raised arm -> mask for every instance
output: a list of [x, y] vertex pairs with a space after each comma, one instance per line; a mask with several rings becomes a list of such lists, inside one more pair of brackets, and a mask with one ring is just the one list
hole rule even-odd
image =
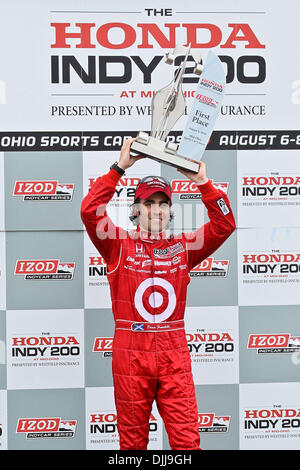
[[112, 169], [107, 174], [100, 177], [93, 183], [88, 193], [83, 200], [81, 206], [81, 218], [85, 226], [90, 239], [99, 252], [103, 257], [107, 265], [112, 265], [119, 259], [120, 247], [120, 228], [115, 226], [109, 217], [106, 212], [106, 207], [113, 196], [117, 184], [121, 176], [116, 170]]
[[108, 266], [112, 266], [116, 264], [119, 258], [121, 246], [121, 239], [126, 236], [126, 232], [121, 227], [116, 227], [107, 214], [106, 207], [113, 196], [117, 184], [121, 177], [121, 173], [131, 166], [143, 156], [134, 157], [130, 156], [130, 146], [134, 139], [127, 139], [121, 149], [120, 158], [117, 166], [121, 169], [120, 174], [117, 170], [112, 169], [106, 174], [97, 178], [87, 194], [84, 198], [81, 205], [81, 218], [89, 236], [92, 242], [104, 259]]
[[209, 222], [205, 224], [194, 232], [182, 234], [186, 241], [186, 247], [188, 258], [188, 265], [190, 270], [213, 253], [220, 247], [236, 228], [235, 220], [228, 197], [223, 191], [216, 189], [206, 175], [206, 166], [204, 162], [200, 162], [198, 174], [181, 170], [177, 170], [196, 183], [202, 195], [202, 201], [205, 205], [208, 212]]

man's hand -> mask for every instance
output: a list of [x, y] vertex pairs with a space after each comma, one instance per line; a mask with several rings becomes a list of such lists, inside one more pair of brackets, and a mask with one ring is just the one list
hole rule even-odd
[[209, 181], [206, 174], [206, 165], [203, 161], [199, 161], [199, 168], [198, 173], [196, 173], [189, 171], [180, 169], [176, 170], [181, 173], [187, 177], [198, 185], [200, 185], [204, 184]]
[[131, 156], [130, 153], [130, 147], [132, 143], [137, 139], [135, 138], [128, 138], [126, 140], [121, 148], [120, 157], [118, 164], [118, 166], [124, 170], [125, 170], [132, 166], [134, 163], [142, 158], [146, 158], [145, 157], [144, 155], [140, 155], [136, 157]]

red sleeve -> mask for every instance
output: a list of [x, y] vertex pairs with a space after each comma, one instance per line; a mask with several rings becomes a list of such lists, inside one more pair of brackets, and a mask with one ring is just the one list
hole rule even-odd
[[106, 207], [113, 196], [117, 183], [121, 177], [117, 171], [111, 169], [109, 173], [98, 178], [91, 187], [88, 193], [84, 198], [81, 205], [81, 218], [89, 236], [92, 242], [104, 259], [107, 265], [113, 265], [118, 262], [121, 246], [121, 238], [126, 236], [126, 232], [119, 227], [116, 227], [106, 212]]
[[202, 201], [205, 205], [208, 212], [209, 222], [205, 224], [194, 232], [190, 233], [184, 233], [183, 236], [186, 242], [186, 246], [188, 261], [188, 266], [190, 270], [217, 250], [225, 241], [236, 228], [235, 219], [227, 195], [222, 191], [215, 188], [210, 180], [206, 183], [198, 186], [202, 196]]

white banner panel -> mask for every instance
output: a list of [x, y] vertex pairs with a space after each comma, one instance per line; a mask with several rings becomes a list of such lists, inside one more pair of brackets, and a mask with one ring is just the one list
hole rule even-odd
[[[96, 387], [90, 388], [86, 388], [86, 446], [87, 450], [108, 450], [119, 449], [119, 436], [117, 428], [117, 416], [114, 402], [113, 387]], [[162, 420], [159, 415], [154, 402], [149, 423], [149, 441], [148, 450], [158, 449], [162, 449]]]
[[7, 320], [7, 389], [13, 389], [73, 388], [84, 386], [84, 319], [83, 310], [57, 310], [35, 310], [19, 311], [10, 310]]
[[[283, 227], [300, 226], [300, 151], [296, 150], [258, 150], [254, 151], [248, 150], [238, 152], [237, 162], [238, 176], [238, 227], [244, 228], [251, 227]], [[288, 146], [288, 138], [283, 136], [282, 139]]]
[[300, 383], [271, 383], [267, 384], [240, 384], [240, 450], [299, 450], [299, 439], [300, 435], [299, 430], [300, 423], [299, 410], [299, 403]]
[[300, 293], [299, 289], [300, 275], [300, 261], [299, 243], [300, 229], [296, 228], [257, 228], [248, 230], [242, 229], [238, 232], [238, 279], [239, 305], [292, 305], [300, 303]]
[[[149, 128], [151, 99], [154, 91], [172, 81], [174, 68], [162, 62], [165, 52], [173, 51], [176, 43], [187, 44], [203, 53], [204, 61], [209, 49], [217, 53], [222, 60], [227, 77], [227, 87], [221, 114], [215, 128], [234, 129], [298, 128], [296, 119], [300, 99], [299, 64], [286, 52], [299, 42], [297, 0], [289, 0], [285, 11], [288, 27], [283, 27], [282, 4], [256, 0], [238, 7], [234, 0], [215, 0], [213, 8], [188, 0], [183, 4], [177, 1], [170, 7], [164, 7], [156, 0], [148, 7], [137, 0], [130, 1], [130, 8], [118, 1], [108, 8], [96, 1], [80, 2], [68, 1], [60, 2], [31, 0], [25, 3], [16, 0], [5, 5], [5, 11], [0, 20], [0, 39], [2, 44], [10, 44], [1, 51], [1, 93], [3, 105], [0, 109], [0, 116], [3, 130], [84, 130], [113, 129], [117, 118], [119, 127], [124, 129]], [[191, 75], [194, 62], [189, 60], [184, 85], [187, 95], [187, 105], [189, 110], [198, 77]], [[184, 117], [175, 128], [183, 128]], [[25, 71], [20, 81], [20, 70]]]
[[238, 307], [223, 307], [187, 307], [185, 317], [186, 334], [191, 357], [193, 375], [195, 384], [202, 384], [239, 383], [239, 355], [238, 332]]

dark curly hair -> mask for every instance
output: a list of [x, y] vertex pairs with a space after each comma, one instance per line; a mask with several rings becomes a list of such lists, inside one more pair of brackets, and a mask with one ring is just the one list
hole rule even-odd
[[[132, 223], [137, 226], [139, 222], [139, 216], [137, 213], [137, 206], [141, 201], [142, 200], [138, 197], [135, 202], [130, 205], [130, 209], [129, 218]], [[174, 216], [174, 215], [173, 211], [170, 211], [170, 214], [169, 225], [172, 220], [173, 220]]]

